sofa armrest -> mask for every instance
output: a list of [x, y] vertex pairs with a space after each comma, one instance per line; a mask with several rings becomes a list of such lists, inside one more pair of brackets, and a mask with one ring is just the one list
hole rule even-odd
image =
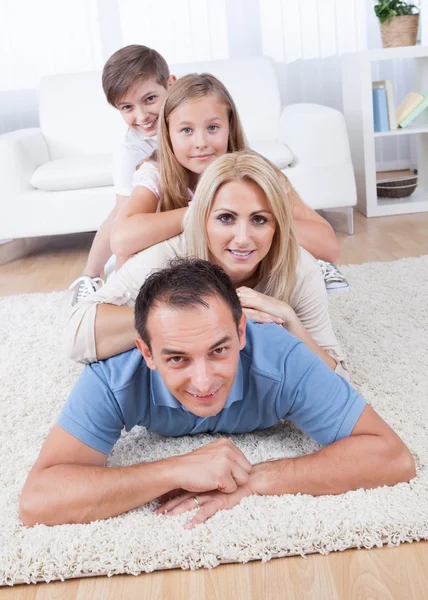
[[302, 103], [287, 106], [283, 108], [280, 121], [280, 140], [289, 147], [294, 157], [292, 167], [304, 164], [308, 166], [325, 166], [340, 165], [351, 161], [350, 149], [344, 117], [340, 112], [329, 107], [315, 104]]
[[49, 161], [49, 155], [46, 142], [39, 128], [31, 128], [29, 129], [23, 129], [0, 135], [0, 198], [5, 202], [9, 202], [11, 197], [15, 196], [21, 192], [31, 188], [30, 181], [34, 171], [41, 165]]
[[337, 110], [319, 105], [302, 103], [283, 107], [280, 123], [280, 140], [290, 148], [294, 158], [290, 166], [284, 172], [304, 202], [313, 209], [323, 209], [354, 206], [357, 200], [355, 179], [344, 115]]

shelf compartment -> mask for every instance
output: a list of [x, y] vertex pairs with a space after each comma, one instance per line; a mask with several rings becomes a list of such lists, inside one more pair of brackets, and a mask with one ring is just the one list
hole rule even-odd
[[413, 213], [424, 212], [428, 212], [428, 192], [420, 187], [419, 186], [410, 197], [406, 198], [394, 199], [381, 197], [377, 197], [377, 207], [373, 216], [382, 216]]

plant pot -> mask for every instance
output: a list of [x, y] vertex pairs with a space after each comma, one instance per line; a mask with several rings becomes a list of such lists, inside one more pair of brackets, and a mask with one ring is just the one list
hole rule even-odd
[[419, 18], [419, 14], [415, 15], [406, 15], [393, 17], [393, 18], [385, 23], [380, 24], [383, 47], [387, 48], [391, 47], [408, 46], [416, 45]]

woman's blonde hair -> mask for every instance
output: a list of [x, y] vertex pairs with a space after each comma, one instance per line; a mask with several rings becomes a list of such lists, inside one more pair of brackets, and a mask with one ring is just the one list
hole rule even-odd
[[264, 193], [272, 211], [276, 226], [270, 250], [260, 264], [259, 275], [259, 284], [265, 294], [287, 302], [294, 286], [296, 267], [299, 256], [299, 247], [295, 233], [292, 215], [292, 198], [296, 193], [283, 173], [264, 157], [251, 150], [226, 154], [216, 159], [206, 170], [199, 181], [195, 196], [185, 217], [184, 228], [189, 254], [205, 260], [211, 260], [207, 232], [207, 223], [217, 193], [221, 186], [228, 182], [236, 180], [254, 182]]
[[169, 132], [169, 119], [172, 112], [179, 106], [193, 100], [209, 96], [213, 96], [227, 107], [229, 122], [229, 135], [227, 152], [233, 152], [245, 149], [247, 147], [244, 134], [235, 103], [226, 88], [217, 78], [210, 74], [203, 73], [186, 75], [178, 80], [175, 84], [171, 86], [159, 116], [158, 133], [158, 147], [152, 158], [158, 161], [161, 181], [161, 192], [160, 211], [166, 211], [187, 206], [189, 201], [189, 195], [188, 190], [190, 182], [189, 171], [177, 161], [172, 148]]

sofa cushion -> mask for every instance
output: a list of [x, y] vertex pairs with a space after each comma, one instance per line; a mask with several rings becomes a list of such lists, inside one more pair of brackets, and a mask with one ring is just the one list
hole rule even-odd
[[126, 126], [118, 110], [109, 105], [105, 97], [101, 83], [101, 73], [97, 71], [92, 71], [81, 73], [70, 73], [43, 77], [40, 83], [39, 98], [39, 106], [40, 126], [48, 147], [51, 160], [88, 155], [99, 155], [113, 152], [117, 141], [123, 140], [126, 130]]
[[[46, 191], [60, 191], [108, 186], [113, 184], [113, 161], [111, 155], [96, 155], [83, 157], [72, 157], [51, 161], [42, 165], [34, 172], [30, 182], [33, 187]], [[287, 146], [279, 142], [273, 141], [256, 141], [250, 144], [251, 148], [272, 161], [278, 168], [283, 169], [289, 166], [293, 159], [293, 155]]]
[[277, 141], [256, 141], [250, 143], [250, 148], [267, 158], [276, 166], [280, 169], [283, 169], [289, 166], [293, 160], [293, 155], [288, 147], [282, 143]]
[[32, 186], [38, 189], [48, 191], [61, 191], [108, 186], [113, 184], [113, 161], [112, 157], [109, 153], [108, 155], [101, 155], [65, 158], [51, 161], [42, 165], [34, 172], [30, 182]]

